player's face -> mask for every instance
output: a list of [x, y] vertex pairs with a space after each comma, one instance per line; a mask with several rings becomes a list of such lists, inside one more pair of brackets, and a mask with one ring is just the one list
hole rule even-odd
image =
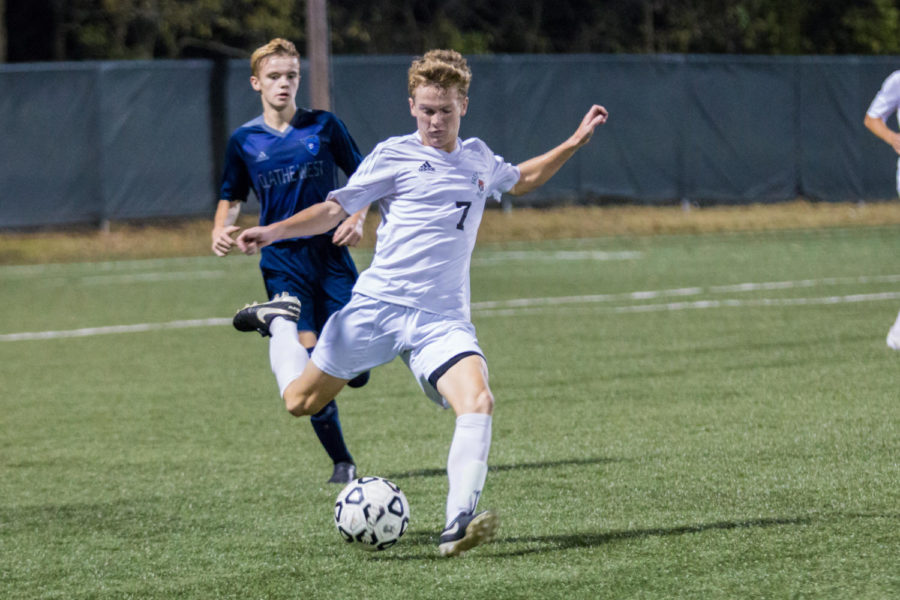
[[447, 152], [453, 151], [456, 145], [462, 116], [466, 114], [468, 98], [461, 95], [458, 89], [454, 88], [447, 89], [432, 85], [418, 86], [414, 91], [414, 96], [409, 99], [411, 114], [416, 118], [418, 131], [425, 145], [441, 149]]
[[295, 106], [295, 97], [298, 90], [300, 79], [300, 65], [298, 57], [285, 56], [276, 54], [263, 59], [260, 65], [258, 75], [250, 77], [252, 88], [261, 93], [261, 99], [264, 104], [278, 111]]

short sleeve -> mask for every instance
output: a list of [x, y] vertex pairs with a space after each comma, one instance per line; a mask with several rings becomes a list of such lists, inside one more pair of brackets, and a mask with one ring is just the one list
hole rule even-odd
[[331, 129], [332, 151], [337, 165], [348, 177], [354, 173], [360, 164], [363, 158], [357, 144], [351, 136], [344, 123], [337, 116], [332, 116], [331, 123]]
[[234, 201], [246, 201], [249, 193], [250, 181], [246, 166], [241, 156], [240, 143], [234, 134], [229, 140], [226, 149], [222, 182], [220, 188], [219, 199]]
[[360, 164], [356, 171], [348, 180], [345, 186], [328, 194], [328, 199], [336, 200], [348, 214], [353, 214], [364, 208], [373, 202], [393, 194], [395, 190], [395, 171], [391, 162], [384, 155], [380, 147], [376, 147]]
[[489, 193], [496, 201], [500, 200], [501, 194], [507, 192], [512, 189], [519, 180], [521, 176], [518, 167], [506, 162], [500, 155], [493, 155], [492, 164], [492, 170], [489, 178], [490, 184]]
[[900, 71], [896, 71], [886, 79], [867, 110], [867, 115], [880, 119], [885, 120], [900, 107]]

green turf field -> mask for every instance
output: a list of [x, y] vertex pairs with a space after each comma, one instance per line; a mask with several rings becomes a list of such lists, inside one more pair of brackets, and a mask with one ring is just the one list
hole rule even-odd
[[501, 512], [500, 539], [456, 560], [439, 559], [436, 548], [446, 488], [444, 466], [454, 419], [425, 399], [399, 360], [378, 369], [366, 389], [347, 391], [339, 398], [345, 432], [362, 473], [386, 476], [403, 487], [413, 511], [410, 530], [395, 548], [379, 554], [356, 552], [342, 543], [331, 521], [337, 486], [323, 484], [331, 469], [307, 422], [285, 414], [268, 366], [266, 341], [230, 328], [233, 310], [261, 295], [262, 285], [252, 257], [204, 258], [0, 268], [0, 598], [392, 599], [405, 598], [900, 598], [900, 354], [886, 349], [883, 339], [900, 306], [900, 227], [844, 230], [695, 236], [624, 237], [479, 247], [472, 262], [473, 317], [491, 368], [496, 401], [490, 471], [481, 506]]

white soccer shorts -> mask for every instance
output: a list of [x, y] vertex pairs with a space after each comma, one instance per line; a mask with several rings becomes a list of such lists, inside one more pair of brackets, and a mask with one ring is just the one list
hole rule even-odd
[[343, 379], [351, 379], [360, 373], [386, 363], [400, 356], [413, 374], [424, 393], [433, 401], [444, 408], [450, 407], [434, 386], [438, 377], [458, 359], [471, 354], [484, 355], [478, 344], [474, 326], [468, 321], [452, 319], [445, 316], [378, 300], [355, 292], [349, 303], [331, 316], [324, 327], [311, 357], [313, 362], [325, 373]]

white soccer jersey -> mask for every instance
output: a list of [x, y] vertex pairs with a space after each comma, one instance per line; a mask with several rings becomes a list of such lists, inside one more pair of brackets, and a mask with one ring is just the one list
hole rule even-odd
[[344, 187], [329, 194], [329, 198], [337, 200], [349, 215], [377, 200], [382, 219], [377, 231], [375, 254], [371, 266], [360, 275], [353, 291], [381, 300], [459, 319], [470, 319], [470, 294], [469, 273], [470, 261], [487, 196], [499, 201], [501, 193], [511, 189], [520, 178], [519, 169], [495, 155], [481, 139], [458, 140], [455, 149], [449, 153], [423, 144], [417, 133], [391, 138], [379, 144], [363, 161]]
[[[885, 79], [881, 88], [874, 98], [867, 111], [867, 115], [886, 121], [895, 111], [900, 122], [900, 71], [895, 71]], [[898, 195], [900, 195], [900, 158], [898, 158], [896, 177], [896, 186]]]
[[881, 88], [874, 98], [867, 111], [867, 115], [883, 120], [887, 120], [893, 112], [897, 112], [900, 120], [900, 71], [895, 71], [885, 79]]

